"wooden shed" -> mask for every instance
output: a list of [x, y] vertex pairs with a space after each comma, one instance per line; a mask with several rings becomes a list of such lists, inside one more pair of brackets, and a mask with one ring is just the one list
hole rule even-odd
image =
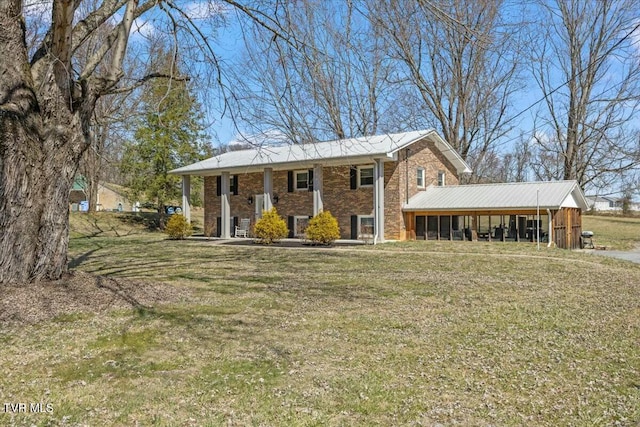
[[530, 182], [430, 187], [411, 198], [403, 207], [405, 218], [405, 224], [409, 238], [432, 240], [457, 240], [518, 241], [543, 242], [549, 245], [555, 244], [558, 248], [573, 249], [579, 248], [582, 229], [582, 214], [588, 207], [584, 194], [576, 181], [555, 181], [551, 182]]

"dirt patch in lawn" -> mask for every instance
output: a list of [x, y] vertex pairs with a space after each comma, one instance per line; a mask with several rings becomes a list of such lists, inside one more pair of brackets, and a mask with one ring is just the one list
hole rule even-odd
[[3, 287], [0, 303], [0, 322], [32, 324], [62, 316], [78, 313], [87, 313], [96, 314], [119, 308], [150, 308], [154, 306], [182, 301], [189, 299], [190, 291], [159, 282], [153, 283], [118, 278], [116, 279], [76, 271], [65, 275], [58, 281], [40, 281], [28, 284], [14, 284]]

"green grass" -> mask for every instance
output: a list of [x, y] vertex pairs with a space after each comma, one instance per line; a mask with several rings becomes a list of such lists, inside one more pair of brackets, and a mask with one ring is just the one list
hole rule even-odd
[[605, 246], [609, 249], [624, 250], [630, 250], [640, 243], [640, 218], [636, 217], [606, 216], [599, 216], [585, 215], [583, 218], [583, 230], [589, 230], [594, 232], [594, 243], [598, 245]]
[[94, 314], [65, 315], [37, 325], [0, 325], [1, 394], [3, 402], [45, 402], [53, 404], [53, 413], [0, 414], [0, 424], [7, 425], [246, 425], [508, 425], [638, 425], [640, 417], [640, 266], [590, 254], [511, 243], [413, 242], [350, 248], [297, 248], [216, 245], [206, 241], [166, 241], [162, 235], [139, 232], [122, 237], [72, 238], [70, 257], [76, 269], [112, 277], [154, 281], [192, 290], [193, 297], [186, 303]]

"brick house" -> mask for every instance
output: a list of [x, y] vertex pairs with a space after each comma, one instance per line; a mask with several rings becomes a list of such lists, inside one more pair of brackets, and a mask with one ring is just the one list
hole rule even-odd
[[272, 146], [229, 152], [170, 172], [183, 177], [183, 210], [189, 219], [190, 175], [204, 176], [205, 235], [229, 238], [241, 218], [250, 218], [253, 225], [263, 211], [275, 207], [280, 215], [287, 219], [291, 237], [301, 236], [308, 220], [323, 210], [328, 210], [337, 218], [343, 239], [370, 238], [378, 243], [386, 239], [403, 240], [414, 237], [408, 230], [407, 217], [402, 208], [415, 195], [431, 186], [458, 185], [458, 175], [471, 172], [469, 167], [454, 149], [433, 130], [425, 130], [298, 145]]

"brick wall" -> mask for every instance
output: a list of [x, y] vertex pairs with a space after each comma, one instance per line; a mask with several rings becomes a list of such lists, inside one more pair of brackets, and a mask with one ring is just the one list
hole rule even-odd
[[[422, 141], [411, 145], [407, 161], [405, 149], [399, 153], [399, 162], [385, 162], [385, 239], [404, 239], [406, 229], [402, 206], [406, 200], [407, 191], [406, 183], [409, 183], [409, 198], [424, 189], [417, 188], [417, 167], [424, 167], [426, 186], [437, 185], [438, 171], [446, 171], [446, 185], [454, 185], [458, 184], [455, 170], [430, 141]], [[351, 215], [373, 215], [373, 187], [366, 187], [350, 190], [350, 166], [345, 166], [323, 167], [323, 200], [324, 210], [330, 211], [338, 220], [342, 238], [351, 238]], [[288, 171], [273, 171], [273, 193], [278, 195], [279, 200], [275, 206], [279, 214], [285, 218], [289, 216], [311, 216], [313, 212], [313, 192], [300, 190], [288, 191]], [[230, 195], [231, 217], [251, 218], [252, 226], [255, 222], [255, 196], [264, 193], [263, 173], [238, 174], [238, 195]], [[209, 236], [218, 235], [217, 219], [220, 215], [220, 197], [216, 196], [216, 177], [205, 177], [204, 191], [205, 219], [205, 234]], [[254, 197], [254, 203], [250, 205], [247, 200], [250, 196]]]

